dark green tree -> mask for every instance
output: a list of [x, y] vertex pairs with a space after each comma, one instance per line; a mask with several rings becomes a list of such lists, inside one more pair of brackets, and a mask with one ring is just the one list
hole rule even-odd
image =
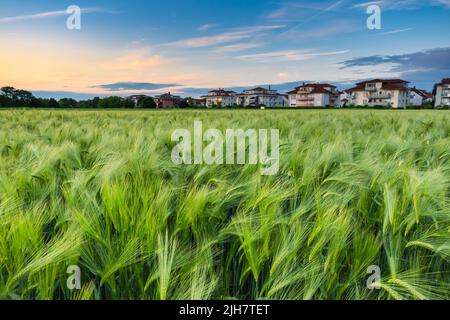
[[94, 97], [92, 101], [92, 107], [95, 108], [99, 108], [99, 106], [100, 98], [98, 97]]
[[14, 100], [16, 99], [16, 89], [14, 87], [6, 86], [8, 87], [3, 87], [0, 89], [3, 96], [4, 96], [9, 99]]
[[124, 108], [134, 108], [134, 104], [133, 101], [119, 97], [115, 96], [110, 96], [112, 97], [108, 97], [100, 99], [98, 103], [98, 108], [106, 109], [111, 108], [115, 109]]
[[138, 108], [151, 109], [156, 109], [157, 106], [156, 103], [152, 97], [144, 97], [146, 98], [141, 98], [138, 102]]
[[6, 96], [2, 94], [1, 96], [0, 94], [0, 108], [6, 108], [11, 107], [12, 101], [11, 99]]
[[41, 99], [33, 97], [32, 97], [28, 103], [27, 103], [28, 105], [27, 106], [31, 108], [46, 108], [47, 106], [48, 100], [46, 99]]
[[76, 108], [77, 106], [77, 101], [75, 99], [69, 98], [64, 98], [59, 100], [59, 107], [62, 108]]
[[59, 108], [59, 104], [54, 98], [50, 98], [52, 99], [49, 99], [47, 106], [49, 108]]
[[31, 92], [24, 90], [16, 90], [15, 93], [15, 98], [23, 103], [27, 103], [28, 104], [34, 98]]
[[122, 99], [121, 97], [111, 96], [112, 97], [108, 97], [101, 99], [100, 100], [98, 105], [100, 109], [114, 108], [121, 108], [123, 105]]

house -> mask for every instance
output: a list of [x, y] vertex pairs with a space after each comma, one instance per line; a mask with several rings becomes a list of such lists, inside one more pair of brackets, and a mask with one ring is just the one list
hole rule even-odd
[[408, 86], [409, 82], [399, 79], [375, 79], [373, 80], [357, 83], [355, 88], [349, 89], [352, 94], [353, 92], [355, 105], [362, 106], [374, 107], [378, 106], [389, 107], [396, 109], [401, 108], [405, 108], [409, 103], [409, 90]]
[[200, 99], [194, 98], [188, 97], [190, 98], [186, 98], [186, 101], [189, 106], [196, 106], [194, 107], [206, 106], [206, 99], [202, 98]]
[[156, 101], [157, 108], [174, 108], [179, 107], [180, 104], [182, 100], [182, 97], [172, 95], [170, 92], [165, 94], [161, 95], [155, 97], [155, 103]]
[[128, 99], [132, 101], [135, 105], [135, 107], [138, 107], [138, 104], [141, 99], [148, 97], [147, 95], [131, 95], [133, 96], [129, 96]]
[[348, 89], [341, 92], [340, 93], [340, 107], [343, 108], [350, 106], [355, 106], [355, 100], [356, 102], [355, 96], [355, 92], [352, 90], [354, 89]]
[[257, 107], [261, 106], [270, 107], [284, 107], [289, 105], [286, 95], [279, 94], [276, 90], [272, 90], [270, 85], [268, 89], [259, 87], [253, 89], [245, 90], [241, 93], [236, 95], [236, 104], [240, 106], [249, 107]]
[[441, 83], [435, 85], [434, 89], [435, 101], [435, 107], [444, 106], [450, 106], [450, 78], [445, 78], [447, 79], [443, 79]]
[[415, 87], [411, 89], [410, 90], [410, 95], [409, 100], [410, 100], [409, 104], [412, 105], [417, 106], [421, 106], [425, 104], [425, 103], [429, 103], [433, 101], [433, 94], [426, 91], [427, 90], [418, 89]]
[[198, 106], [202, 106], [202, 107], [206, 106], [206, 99], [202, 98], [198, 99], [194, 99], [191, 101], [193, 105]]
[[336, 107], [340, 106], [340, 93], [337, 91], [335, 86], [328, 84], [319, 84], [304, 84], [287, 93], [289, 97], [289, 103], [291, 107], [325, 107], [327, 106]]
[[217, 90], [213, 90], [208, 92], [207, 96], [200, 97], [206, 99], [206, 106], [208, 107], [212, 107], [216, 106], [221, 107], [227, 107], [236, 105], [236, 92], [232, 91], [228, 91], [223, 89], [219, 89]]

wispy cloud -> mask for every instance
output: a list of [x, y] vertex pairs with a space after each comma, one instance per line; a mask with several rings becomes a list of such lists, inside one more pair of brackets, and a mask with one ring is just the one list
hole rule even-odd
[[401, 29], [389, 31], [381, 33], [379, 34], [382, 35], [387, 35], [401, 33], [409, 31], [414, 30], [414, 28], [403, 28], [405, 29]]
[[450, 0], [432, 0], [428, 1], [418, 0], [382, 0], [378, 1], [373, 1], [354, 4], [352, 8], [365, 9], [370, 5], [377, 5], [381, 6], [383, 10], [409, 10], [422, 8], [422, 7], [431, 5], [436, 6], [442, 6], [450, 8]]
[[290, 6], [283, 6], [269, 13], [267, 17], [269, 18], [267, 19], [280, 19], [286, 16], [290, 9]]
[[201, 25], [198, 29], [200, 31], [207, 31], [214, 28], [218, 26], [218, 24], [205, 24]]
[[358, 23], [351, 20], [331, 20], [320, 25], [315, 25], [311, 27], [307, 26], [300, 28], [293, 28], [288, 31], [281, 34], [280, 38], [284, 39], [288, 39], [294, 41], [305, 39], [319, 38], [323, 38], [336, 35], [341, 35], [345, 33], [349, 33], [361, 30], [362, 26]]
[[266, 44], [262, 43], [237, 43], [239, 44], [235, 44], [218, 47], [213, 50], [216, 53], [230, 53], [242, 51], [262, 47]]
[[[32, 20], [45, 19], [64, 16], [66, 16], [69, 14], [64, 10], [60, 10], [56, 11], [52, 11], [37, 13], [36, 14], [24, 15], [5, 17], [0, 18], [0, 24], [7, 23], [11, 23]], [[83, 8], [82, 7], [81, 12], [86, 14], [88, 13], [103, 12], [105, 11], [99, 8]]]
[[93, 86], [93, 88], [99, 88], [108, 91], [118, 92], [119, 91], [132, 91], [157, 90], [167, 88], [178, 87], [181, 85], [173, 84], [161, 84], [157, 83], [139, 82], [117, 82], [119, 83], [105, 84], [101, 85]]
[[189, 48], [198, 48], [211, 46], [223, 44], [250, 38], [256, 34], [283, 28], [286, 26], [284, 25], [269, 25], [267, 26], [257, 26], [239, 29], [234, 31], [227, 32], [211, 36], [190, 38], [168, 43], [164, 46], [169, 46]]
[[288, 35], [300, 27], [327, 13], [336, 9], [342, 5], [345, 1], [346, 0], [339, 0], [339, 1], [332, 3], [332, 4], [320, 9], [315, 13], [311, 15], [307, 18], [303, 20], [299, 23], [295, 25], [283, 33], [282, 36], [284, 36]]
[[436, 0], [437, 3], [442, 5], [448, 8], [450, 8], [450, 0]]
[[277, 20], [288, 17], [297, 17], [301, 14], [306, 14], [310, 16], [316, 14], [317, 12], [321, 12], [328, 7], [328, 11], [331, 11], [337, 7], [333, 5], [330, 6], [319, 1], [293, 1], [282, 3], [280, 7], [270, 12], [267, 16], [268, 19]]
[[326, 56], [330, 56], [344, 54], [349, 52], [349, 50], [334, 51], [328, 52], [322, 52], [312, 49], [308, 49], [304, 50], [287, 50], [256, 54], [248, 55], [243, 55], [238, 57], [239, 59], [247, 61], [260, 62], [286, 61], [301, 61], [310, 60], [319, 57]]
[[373, 5], [381, 5], [383, 1], [370, 1], [368, 2], [358, 3], [353, 5], [352, 7], [355, 8], [361, 8], [366, 9], [370, 6]]
[[115, 70], [144, 70], [148, 68], [157, 66], [162, 65], [165, 61], [160, 54], [154, 54], [152, 49], [147, 46], [136, 49], [130, 50], [121, 55], [117, 57], [112, 61], [104, 63], [101, 66], [106, 69]]

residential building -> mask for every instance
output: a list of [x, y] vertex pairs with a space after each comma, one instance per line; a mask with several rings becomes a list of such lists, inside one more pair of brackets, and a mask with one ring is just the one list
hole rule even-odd
[[415, 87], [411, 89], [410, 90], [409, 104], [411, 105], [418, 106], [421, 106], [425, 104], [425, 103], [429, 103], [433, 101], [433, 94], [426, 91], [427, 90], [418, 89]]
[[354, 91], [352, 90], [354, 89], [348, 89], [341, 92], [340, 93], [340, 107], [342, 108], [350, 106], [354, 106], [356, 101], [356, 96]]
[[376, 107], [377, 106], [390, 107], [395, 109], [404, 108], [409, 104], [409, 90], [408, 86], [409, 82], [399, 79], [376, 79], [357, 83], [356, 87], [349, 90], [354, 94], [355, 101], [355, 105], [360, 106]]
[[236, 92], [232, 91], [228, 91], [223, 89], [217, 89], [219, 90], [214, 90], [210, 91], [207, 95], [202, 97], [206, 99], [206, 106], [209, 107], [227, 107], [236, 105]]
[[175, 108], [179, 106], [182, 100], [183, 99], [179, 96], [172, 95], [170, 92], [165, 94], [161, 95], [155, 97], [155, 101], [157, 106], [157, 108]]
[[279, 94], [276, 90], [272, 90], [270, 85], [268, 89], [260, 87], [248, 90], [245, 90], [241, 93], [236, 95], [236, 104], [240, 106], [249, 107], [285, 107], [289, 105], [289, 103], [286, 95]]
[[434, 91], [435, 99], [435, 107], [444, 106], [450, 106], [450, 78], [445, 78], [447, 79], [443, 79], [441, 83], [435, 85]]
[[186, 99], [186, 103], [187, 102], [189, 106], [196, 106], [194, 107], [206, 106], [206, 99], [204, 98], [199, 99], [195, 98], [192, 98], [190, 97]]
[[133, 95], [127, 98], [132, 101], [135, 105], [135, 107], [138, 107], [138, 104], [141, 99], [148, 97], [147, 95]]
[[324, 107], [329, 106], [334, 107], [338, 107], [341, 105], [340, 100], [340, 92], [337, 91], [335, 86], [328, 84], [304, 84], [301, 86], [297, 87], [292, 91], [287, 93], [289, 97], [289, 103], [291, 107]]

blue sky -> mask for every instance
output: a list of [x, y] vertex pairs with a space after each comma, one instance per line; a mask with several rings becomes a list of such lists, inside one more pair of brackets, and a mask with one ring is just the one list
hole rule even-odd
[[[134, 93], [154, 94], [167, 91], [196, 96], [205, 93], [208, 89], [221, 87], [238, 89], [259, 85], [272, 85], [281, 91], [286, 91], [302, 81], [332, 82], [342, 88], [349, 87], [356, 81], [377, 77], [387, 78], [402, 77], [420, 87], [430, 90], [433, 84], [450, 75], [450, 0], [389, 0], [372, 2], [348, 0], [289, 1], [241, 0], [134, 0], [126, 1], [82, 0], [60, 1], [40, 0], [0, 0], [0, 37], [3, 41], [0, 56], [0, 86], [10, 85], [30, 90], [41, 96], [71, 96], [82, 98], [98, 95], [126, 95]], [[72, 4], [82, 8], [81, 30], [67, 30], [65, 9]], [[381, 7], [382, 30], [369, 30], [366, 25], [368, 6], [374, 4]]]

